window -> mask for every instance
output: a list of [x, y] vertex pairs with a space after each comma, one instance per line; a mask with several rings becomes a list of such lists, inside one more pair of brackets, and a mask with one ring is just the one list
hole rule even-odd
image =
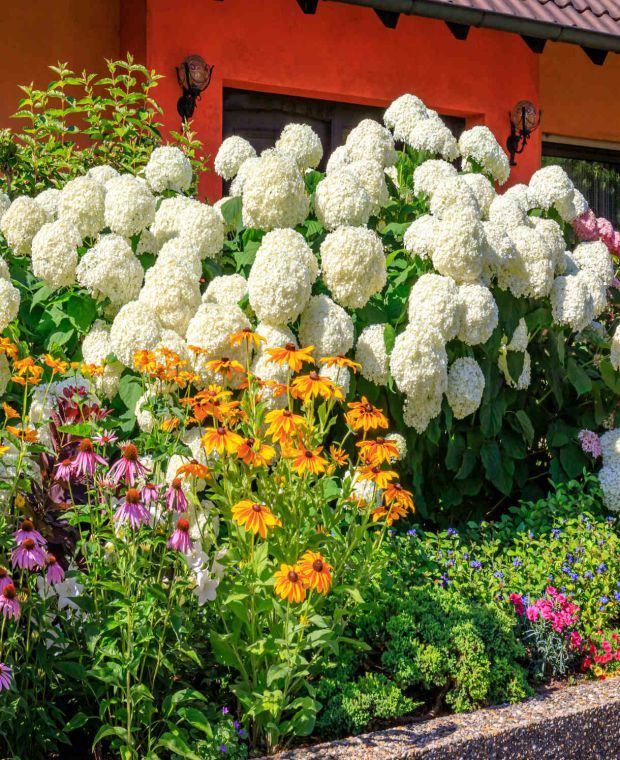
[[[363, 119], [368, 117], [382, 122], [383, 108], [292, 96], [224, 88], [223, 136], [239, 135], [248, 140], [259, 153], [266, 148], [272, 147], [286, 124], [293, 122], [309, 124], [320, 137], [324, 150], [324, 157], [319, 169], [324, 169], [327, 158], [336, 147], [344, 143], [350, 130]], [[465, 120], [457, 117], [441, 117], [457, 138], [465, 127]]]
[[620, 226], [620, 151], [605, 150], [583, 146], [563, 144], [552, 142], [543, 142], [543, 166], [553, 164], [561, 165], [577, 187], [584, 195], [596, 215], [609, 219], [616, 228]]

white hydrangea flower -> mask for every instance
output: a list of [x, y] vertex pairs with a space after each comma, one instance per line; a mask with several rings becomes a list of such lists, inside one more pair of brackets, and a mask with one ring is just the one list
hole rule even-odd
[[446, 396], [455, 418], [462, 419], [474, 413], [480, 406], [485, 386], [485, 378], [481, 368], [475, 359], [471, 357], [463, 357], [455, 360], [449, 369]]
[[438, 416], [441, 411], [443, 392], [438, 391], [426, 396], [419, 395], [405, 397], [403, 407], [403, 419], [406, 426], [414, 428], [418, 434], [422, 434], [428, 426], [431, 420]]
[[223, 246], [225, 230], [219, 214], [213, 207], [195, 200], [190, 200], [180, 215], [179, 220], [180, 237], [194, 247], [201, 259], [216, 257], [221, 251]]
[[386, 435], [385, 438], [386, 440], [391, 441], [396, 445], [398, 452], [398, 457], [394, 457], [391, 461], [402, 461], [406, 458], [408, 451], [407, 443], [406, 442], [405, 437], [398, 433], [394, 432]]
[[86, 363], [103, 366], [103, 374], [94, 377], [93, 382], [97, 392], [110, 399], [114, 397], [118, 391], [120, 379], [124, 367], [119, 361], [106, 361], [113, 352], [110, 337], [110, 325], [101, 320], [96, 320], [82, 342], [82, 355]]
[[614, 276], [614, 266], [611, 255], [608, 248], [600, 239], [599, 241], [583, 242], [576, 246], [572, 253], [572, 258], [581, 269], [593, 272], [606, 289], [611, 286]]
[[384, 334], [385, 324], [373, 324], [364, 328], [360, 334], [357, 341], [355, 359], [361, 366], [361, 374], [367, 379], [377, 385], [383, 386], [387, 385], [389, 377], [389, 357], [386, 347]]
[[403, 237], [403, 244], [405, 248], [410, 254], [415, 255], [424, 260], [431, 258], [433, 249], [433, 242], [435, 238], [435, 233], [436, 219], [432, 216], [427, 214], [419, 217], [413, 221], [406, 231]]
[[11, 204], [11, 200], [9, 196], [4, 192], [0, 191], [0, 221], [3, 216], [9, 208]]
[[555, 207], [564, 222], [570, 223], [580, 216], [588, 211], [590, 207], [586, 199], [580, 191], [574, 188], [572, 196], [563, 198], [555, 202]]
[[452, 340], [457, 334], [461, 320], [461, 308], [459, 298], [459, 289], [452, 278], [433, 273], [427, 273], [418, 278], [411, 288], [408, 305], [409, 325], [433, 328], [441, 334], [445, 342]]
[[326, 295], [321, 294], [311, 297], [301, 316], [298, 334], [299, 339], [302, 346], [314, 346], [316, 359], [328, 356], [345, 355], [353, 348], [354, 336], [354, 329], [352, 320], [345, 310]]
[[0, 354], [0, 396], [4, 395], [9, 382], [12, 375], [7, 358], [5, 354]]
[[433, 192], [430, 202], [430, 211], [436, 218], [441, 220], [452, 211], [457, 211], [460, 216], [468, 215], [473, 219], [480, 219], [481, 213], [475, 194], [468, 183], [460, 176], [444, 178], [438, 182]]
[[452, 164], [440, 159], [432, 159], [425, 161], [416, 167], [413, 173], [413, 188], [416, 195], [424, 194], [431, 198], [438, 184], [443, 180], [457, 176], [457, 170]]
[[512, 241], [501, 224], [490, 222], [483, 222], [485, 241], [483, 256], [483, 269], [482, 278], [488, 285], [494, 277], [498, 279], [498, 283], [503, 290], [508, 287], [504, 281], [507, 272], [509, 273], [517, 258], [516, 250]]
[[308, 124], [296, 124], [290, 123], [285, 126], [275, 145], [276, 150], [286, 153], [292, 156], [301, 171], [318, 166], [323, 156], [323, 149], [321, 141], [316, 132]]
[[94, 180], [100, 184], [105, 186], [108, 181], [119, 176], [118, 171], [111, 166], [106, 164], [90, 167], [86, 175], [87, 178]]
[[396, 140], [406, 142], [410, 132], [418, 122], [429, 118], [427, 108], [421, 99], [414, 95], [408, 93], [402, 95], [393, 101], [385, 111], [383, 119], [386, 126], [393, 131]]
[[362, 308], [374, 294], [382, 290], [386, 282], [387, 276], [386, 259], [380, 237], [376, 232], [365, 227], [351, 227], [343, 226], [328, 234], [321, 245], [320, 249], [323, 278], [335, 301], [346, 308]]
[[395, 164], [397, 155], [394, 145], [394, 140], [390, 132], [378, 122], [371, 119], [364, 119], [347, 135], [346, 144], [347, 152], [352, 161], [364, 159], [370, 159], [385, 167]]
[[242, 197], [243, 205], [243, 222], [246, 227], [268, 230], [283, 227], [293, 227], [305, 220], [309, 209], [309, 199], [302, 176], [294, 160], [285, 154], [270, 151], [264, 154], [254, 163], [249, 166], [243, 185]]
[[604, 465], [598, 472], [598, 478], [603, 494], [605, 504], [610, 511], [616, 512], [620, 511], [620, 459]]
[[594, 310], [594, 319], [598, 318], [603, 312], [607, 306], [607, 289], [596, 273], [588, 269], [583, 269], [576, 274], [586, 283], [589, 297], [592, 301]]
[[488, 127], [479, 125], [464, 131], [459, 138], [458, 145], [460, 152], [464, 159], [464, 168], [469, 169], [473, 160], [487, 174], [500, 184], [504, 184], [508, 179], [510, 172], [508, 157]]
[[195, 246], [191, 245], [185, 238], [172, 238], [163, 245], [158, 254], [156, 262], [157, 266], [168, 264], [178, 267], [184, 268], [198, 279], [202, 274], [202, 263]]
[[[250, 305], [260, 320], [276, 325], [283, 325], [293, 321], [299, 316], [307, 304], [316, 275], [316, 260], [303, 240], [299, 241], [295, 232], [287, 230], [275, 230], [264, 237], [258, 250], [248, 278], [247, 286]], [[311, 269], [307, 265], [312, 258], [315, 268]]]
[[545, 297], [550, 293], [554, 276], [554, 263], [551, 250], [542, 236], [532, 227], [520, 226], [509, 230], [508, 233], [515, 246], [517, 258], [513, 272], [507, 278], [508, 286], [516, 297]]
[[620, 428], [614, 428], [607, 431], [600, 437], [601, 448], [603, 461], [604, 464], [610, 464], [614, 462], [620, 461]]
[[477, 173], [467, 173], [460, 176], [468, 184], [477, 200], [481, 215], [483, 219], [487, 219], [488, 217], [491, 204], [497, 195], [491, 183], [484, 174]]
[[449, 128], [438, 118], [428, 118], [418, 122], [408, 133], [405, 142], [416, 150], [425, 152], [436, 156], [440, 156], [448, 161], [453, 161], [460, 155], [457, 142]]
[[106, 189], [96, 180], [83, 176], [70, 181], [62, 188], [58, 202], [58, 218], [72, 222], [77, 227], [82, 239], [94, 237], [104, 228], [106, 223], [104, 218]]
[[10, 271], [8, 265], [4, 258], [0, 255], [0, 279], [11, 280]]
[[346, 168], [337, 172], [331, 173], [318, 183], [315, 196], [315, 209], [317, 217], [329, 231], [343, 225], [354, 226], [363, 226], [368, 222], [373, 206], [372, 200], [364, 188]]
[[527, 325], [524, 318], [520, 318], [511, 338], [507, 345], [507, 350], [526, 352], [529, 341], [529, 337]]
[[65, 220], [60, 220], [43, 225], [32, 241], [32, 269], [35, 276], [45, 282], [48, 287], [52, 290], [70, 286], [75, 280], [75, 275], [78, 258], [77, 248], [81, 245], [82, 240], [76, 227], [72, 223]]
[[163, 360], [164, 356], [163, 349], [166, 349], [177, 354], [182, 361], [185, 361], [189, 366], [191, 355], [184, 337], [173, 330], [163, 328], [161, 331], [161, 339], [155, 350], [158, 359]]
[[564, 263], [564, 255], [566, 244], [560, 225], [555, 220], [538, 217], [533, 217], [531, 221], [535, 229], [543, 238], [549, 247], [554, 268], [554, 271], [559, 271], [562, 267]]
[[326, 169], [326, 175], [335, 172], [344, 167], [352, 161], [348, 153], [346, 146], [338, 146], [332, 153], [327, 162]]
[[458, 332], [458, 338], [466, 344], [472, 346], [485, 343], [491, 336], [499, 321], [499, 313], [497, 305], [490, 290], [481, 283], [467, 283], [458, 288], [458, 298], [461, 314], [461, 320]]
[[5, 279], [0, 279], [0, 332], [4, 330], [16, 317], [19, 309], [20, 301], [20, 292], [11, 282]]
[[436, 329], [422, 325], [409, 326], [397, 337], [390, 359], [390, 369], [399, 390], [408, 396], [426, 399], [445, 392], [447, 384], [447, 357], [443, 337]]
[[389, 194], [385, 178], [385, 171], [381, 165], [371, 160], [362, 159], [353, 161], [346, 165], [346, 170], [352, 174], [360, 186], [364, 188], [372, 203], [371, 214], [376, 214], [389, 199]]
[[243, 190], [247, 176], [251, 168], [258, 164], [260, 160], [258, 156], [254, 156], [245, 160], [241, 165], [235, 177], [231, 182], [229, 190], [231, 197], [242, 196]]
[[550, 165], [537, 170], [531, 177], [528, 190], [528, 197], [533, 207], [548, 209], [558, 203], [566, 203], [574, 198], [574, 185], [563, 168], [557, 165]]
[[206, 362], [226, 357], [244, 364], [246, 348], [242, 345], [232, 348], [229, 339], [231, 335], [241, 330], [250, 328], [249, 320], [238, 306], [213, 303], [203, 303], [198, 309], [187, 328], [186, 339], [188, 346], [195, 346], [203, 349], [204, 353], [192, 355], [192, 363], [194, 370], [202, 376], [205, 381], [212, 380], [212, 375], [205, 368]]
[[0, 229], [11, 251], [18, 256], [25, 256], [31, 253], [32, 240], [44, 224], [50, 221], [47, 212], [31, 198], [26, 196], [20, 196], [13, 201], [0, 220]]
[[146, 271], [144, 284], [138, 298], [139, 302], [149, 306], [155, 313], [162, 327], [173, 330], [180, 334], [185, 334], [189, 323], [201, 303], [201, 297], [199, 285], [199, 278], [185, 266], [178, 266], [171, 262], [166, 262], [158, 259], [155, 265]]
[[215, 172], [225, 180], [232, 180], [237, 174], [242, 164], [248, 159], [256, 157], [256, 151], [248, 141], [239, 136], [232, 136], [225, 139], [222, 143], [216, 155], [214, 162], [214, 166]]
[[[289, 378], [289, 371], [287, 366], [282, 366], [275, 362], [270, 361], [270, 356], [266, 349], [271, 348], [283, 347], [288, 344], [298, 347], [297, 341], [292, 332], [286, 327], [277, 327], [260, 322], [254, 331], [264, 339], [256, 353], [250, 370], [261, 380], [274, 382], [282, 385], [286, 384]], [[280, 409], [288, 406], [288, 399], [286, 394], [276, 396], [268, 385], [261, 389], [261, 400], [265, 403], [268, 410]]]
[[240, 274], [216, 276], [208, 285], [202, 297], [203, 304], [211, 302], [223, 305], [236, 305], [248, 295], [248, 287], [247, 280]]
[[613, 367], [616, 371], [620, 370], [620, 329], [616, 327], [610, 343], [610, 361]]
[[125, 174], [108, 181], [106, 185], [104, 218], [105, 224], [112, 232], [126, 237], [130, 237], [141, 232], [152, 224], [155, 218], [156, 200], [145, 183], [132, 175]]
[[34, 201], [46, 212], [50, 221], [53, 221], [57, 219], [58, 211], [58, 206], [60, 195], [60, 190], [56, 188], [48, 188], [34, 197]]
[[517, 227], [530, 225], [530, 219], [525, 208], [516, 197], [506, 194], [496, 196], [490, 204], [488, 215], [490, 221], [494, 223], [502, 226], [506, 229], [512, 229]]
[[147, 433], [151, 433], [155, 425], [155, 419], [153, 412], [146, 408], [146, 407], [157, 395], [153, 389], [147, 388], [146, 392], [137, 399], [134, 412], [139, 429], [143, 432]]
[[136, 300], [141, 288], [144, 275], [142, 267], [138, 259], [132, 253], [131, 248], [123, 237], [111, 234], [103, 236], [81, 259], [76, 270], [77, 281], [90, 292], [93, 297], [99, 300], [108, 298], [112, 304], [120, 305]]
[[161, 341], [161, 328], [154, 311], [146, 305], [135, 300], [123, 305], [114, 319], [110, 331], [110, 343], [113, 353], [125, 366], [133, 368], [133, 356], [139, 350], [154, 350]]
[[484, 229], [481, 222], [473, 220], [466, 214], [462, 216], [457, 213], [449, 216], [436, 224], [433, 244], [432, 259], [433, 265], [439, 273], [451, 277], [458, 283], [478, 280], [481, 274], [486, 244]]
[[178, 147], [172, 146], [161, 146], [153, 150], [144, 171], [145, 178], [153, 192], [159, 194], [167, 190], [172, 190], [176, 192], [186, 192], [190, 187], [193, 175], [192, 167], [190, 161]]
[[184, 211], [190, 207], [191, 203], [191, 199], [184, 196], [175, 196], [170, 198], [164, 198], [161, 202], [156, 212], [154, 221], [150, 229], [157, 242], [160, 247], [167, 241], [180, 235], [181, 231], [180, 221]]
[[350, 389], [351, 375], [350, 369], [346, 367], [339, 367], [336, 365], [329, 366], [323, 365], [319, 371], [319, 375], [333, 381], [337, 387], [341, 390], [344, 396], [346, 397]]
[[511, 376], [508, 368], [507, 357], [507, 350], [505, 349], [499, 352], [498, 363], [498, 367], [503, 374], [506, 382], [509, 386], [523, 391], [529, 387], [531, 380], [531, 357], [528, 351], [524, 351], [523, 366], [521, 373], [516, 383]]
[[572, 330], [579, 332], [589, 325], [594, 318], [594, 305], [589, 293], [588, 283], [578, 274], [555, 277], [550, 295], [553, 321], [557, 324], [570, 326]]

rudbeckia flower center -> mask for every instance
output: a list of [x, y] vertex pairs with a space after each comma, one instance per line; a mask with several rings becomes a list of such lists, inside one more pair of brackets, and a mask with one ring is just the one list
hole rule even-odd
[[294, 571], [290, 571], [287, 576], [288, 580], [292, 583], [297, 583], [299, 579], [298, 574]]
[[314, 571], [319, 572], [323, 571], [323, 563], [322, 561], [318, 559], [314, 561], [312, 566]]
[[261, 512], [261, 505], [257, 503], [253, 503], [255, 504], [252, 504], [252, 510], [256, 512]]

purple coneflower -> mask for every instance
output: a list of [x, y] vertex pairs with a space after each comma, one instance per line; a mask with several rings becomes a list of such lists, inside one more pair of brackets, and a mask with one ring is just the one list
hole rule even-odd
[[34, 527], [33, 522], [27, 518], [22, 521], [20, 529], [13, 535], [17, 544], [21, 543], [25, 540], [31, 538], [38, 546], [44, 546], [46, 542], [42, 535]]
[[12, 679], [12, 668], [4, 663], [0, 662], [0, 691], [4, 690], [9, 689]]
[[7, 585], [11, 585], [13, 582], [8, 569], [4, 566], [0, 566], [0, 592], [2, 592]]
[[136, 478], [141, 476], [147, 473], [147, 469], [139, 460], [138, 448], [133, 443], [129, 443], [121, 447], [121, 458], [113, 465], [109, 471], [108, 476], [111, 479], [117, 484], [123, 479], [133, 488]]
[[15, 587], [12, 583], [5, 587], [0, 595], [0, 612], [5, 618], [18, 620], [20, 613], [20, 606]]
[[45, 563], [45, 554], [41, 547], [31, 538], [26, 538], [13, 550], [11, 558], [13, 566], [23, 569], [31, 570], [44, 567]]
[[46, 580], [50, 585], [63, 582], [65, 575], [64, 570], [57, 560], [56, 556], [52, 554], [48, 554], [47, 559], [47, 565]]
[[107, 465], [107, 461], [102, 457], [94, 452], [94, 448], [91, 440], [87, 438], [83, 438], [79, 445], [78, 452], [73, 464], [75, 474], [80, 475], [80, 474], [92, 476], [94, 475], [97, 464]]
[[65, 481], [69, 481], [73, 474], [74, 468], [74, 461], [70, 459], [65, 459], [58, 463], [56, 471], [56, 480]]
[[141, 500], [140, 493], [136, 488], [129, 488], [126, 492], [124, 500], [117, 510], [114, 515], [114, 521], [120, 523], [129, 522], [132, 529], [138, 529], [141, 525], [150, 523], [151, 515]]
[[168, 511], [173, 511], [176, 507], [176, 511], [180, 513], [187, 511], [188, 503], [184, 492], [182, 488], [182, 481], [179, 477], [173, 479], [166, 492], [166, 503]]
[[191, 544], [189, 536], [189, 530], [190, 526], [188, 520], [184, 518], [180, 518], [177, 523], [176, 528], [167, 543], [168, 548], [187, 554], [191, 552]]
[[147, 483], [142, 487], [141, 491], [141, 495], [142, 499], [145, 504], [153, 503], [157, 501], [161, 487], [161, 486], [157, 484]]
[[103, 430], [102, 432], [94, 436], [93, 437], [93, 441], [98, 444], [103, 445], [109, 444], [114, 442], [118, 440], [118, 436], [112, 431]]

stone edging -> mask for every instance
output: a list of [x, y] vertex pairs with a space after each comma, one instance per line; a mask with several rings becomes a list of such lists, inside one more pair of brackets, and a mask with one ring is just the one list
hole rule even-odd
[[420, 758], [427, 760], [590, 760], [612, 760], [620, 757], [620, 677], [604, 681], [590, 682], [576, 686], [550, 690], [513, 705], [504, 705], [463, 714], [446, 716], [337, 741], [289, 751], [272, 756], [272, 760], [409, 760]]

